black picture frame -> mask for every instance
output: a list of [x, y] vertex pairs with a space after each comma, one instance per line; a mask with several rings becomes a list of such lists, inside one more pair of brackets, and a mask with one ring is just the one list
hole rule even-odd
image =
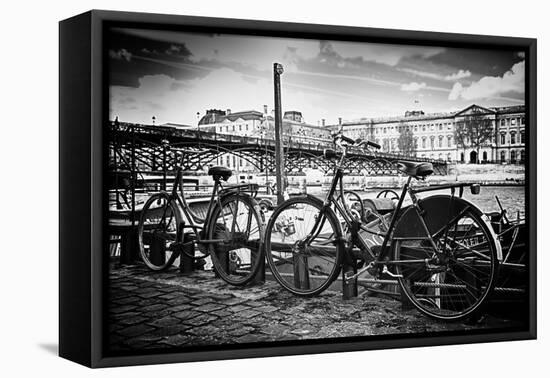
[[[535, 339], [537, 334], [536, 299], [536, 96], [537, 89], [536, 72], [537, 55], [536, 39], [396, 30], [214, 18], [93, 10], [60, 22], [59, 85], [60, 202], [59, 251], [59, 356], [90, 367], [101, 367], [287, 355], [457, 344]], [[105, 326], [103, 315], [104, 299], [105, 262], [102, 257], [105, 239], [105, 212], [103, 163], [105, 159], [104, 132], [101, 126], [106, 114], [106, 110], [104, 35], [107, 26], [114, 23], [121, 25], [138, 25], [150, 27], [177, 28], [184, 27], [196, 30], [288, 37], [312, 37], [324, 39], [458, 47], [493, 48], [513, 48], [526, 51], [526, 119], [530, 126], [527, 131], [526, 198], [529, 232], [528, 242], [529, 258], [529, 326], [527, 330], [504, 332], [474, 332], [467, 334], [412, 335], [408, 337], [374, 337], [362, 341], [330, 340], [297, 344], [224, 347], [185, 353], [160, 353], [113, 357], [105, 355], [103, 342]]]

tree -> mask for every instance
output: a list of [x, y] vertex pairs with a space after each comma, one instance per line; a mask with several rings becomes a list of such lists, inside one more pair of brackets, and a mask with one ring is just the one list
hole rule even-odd
[[470, 147], [476, 150], [476, 163], [480, 163], [480, 148], [492, 140], [493, 136], [493, 127], [492, 120], [486, 116], [481, 108], [474, 107], [471, 109], [472, 113], [465, 116], [462, 121], [457, 122], [456, 125], [454, 135], [457, 146], [462, 147], [465, 152], [466, 147]]
[[402, 153], [406, 155], [414, 155], [416, 151], [416, 146], [414, 138], [413, 133], [410, 127], [401, 124], [399, 127], [399, 137], [397, 141], [399, 150]]

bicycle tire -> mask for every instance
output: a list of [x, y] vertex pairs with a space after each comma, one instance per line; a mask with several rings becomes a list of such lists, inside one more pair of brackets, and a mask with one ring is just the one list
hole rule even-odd
[[[315, 197], [307, 196], [293, 197], [279, 205], [272, 215], [266, 228], [265, 243], [265, 253], [268, 264], [275, 280], [284, 288], [295, 295], [307, 297], [318, 295], [329, 287], [340, 273], [344, 250], [342, 243], [341, 230], [337, 218], [332, 209], [323, 206], [323, 202]], [[311, 244], [304, 248], [304, 252], [300, 255], [293, 250], [289, 252], [283, 249], [293, 249], [285, 243], [288, 236], [290, 242], [296, 244], [297, 237], [304, 238], [312, 231], [311, 217], [318, 216], [324, 207], [326, 217]], [[304, 211], [301, 216], [290, 212], [307, 207], [309, 214]], [[293, 224], [285, 224], [287, 215]], [[324, 228], [325, 224], [329, 225], [329, 229]], [[304, 224], [309, 216], [308, 224]], [[295, 222], [303, 220], [302, 224]], [[290, 253], [291, 257], [285, 256]]]
[[[215, 272], [226, 282], [232, 285], [241, 286], [250, 282], [256, 275], [260, 268], [260, 263], [264, 260], [263, 251], [264, 223], [256, 200], [248, 195], [234, 193], [222, 197], [212, 212], [208, 222], [206, 235], [208, 240], [226, 239], [222, 243], [209, 243], [208, 249]], [[243, 220], [246, 222], [246, 231], [244, 227]], [[230, 212], [226, 220], [226, 211]], [[229, 228], [226, 221], [230, 222]]]
[[[161, 192], [153, 195], [147, 200], [142, 209], [138, 226], [138, 245], [141, 258], [148, 268], [155, 271], [161, 271], [166, 269], [172, 265], [178, 256], [178, 253], [170, 249], [171, 242], [176, 242], [180, 241], [181, 237], [178, 227], [180, 220], [179, 210], [176, 204], [167, 193]], [[156, 221], [159, 214], [163, 220], [167, 214], [170, 218], [166, 227], [163, 226], [165, 220]], [[159, 252], [154, 252], [154, 248]], [[156, 223], [158, 227], [154, 228]], [[155, 218], [155, 222], [151, 221]], [[154, 205], [158, 205], [153, 208]]]
[[[480, 311], [485, 305], [493, 290], [498, 274], [499, 244], [492, 230], [483, 217], [481, 211], [474, 205], [460, 198], [438, 195], [418, 201], [424, 212], [424, 218], [429, 230], [433, 235], [439, 252], [444, 251], [441, 258], [434, 258], [434, 250], [427, 240], [413, 240], [414, 237], [419, 237], [420, 221], [412, 208], [407, 208], [397, 222], [393, 237], [398, 236], [399, 242], [394, 244], [394, 261], [410, 261], [395, 264], [395, 272], [403, 277], [397, 279], [402, 291], [410, 303], [425, 315], [441, 320], [452, 321], [464, 319]], [[443, 217], [445, 202], [450, 208], [447, 216]], [[424, 263], [412, 263], [424, 258], [429, 259]]]

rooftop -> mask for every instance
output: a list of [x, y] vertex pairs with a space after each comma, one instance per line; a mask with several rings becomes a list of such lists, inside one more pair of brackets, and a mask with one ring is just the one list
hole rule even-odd
[[[473, 104], [464, 109], [458, 111], [431, 113], [425, 113], [421, 111], [406, 112], [405, 115], [381, 117], [365, 117], [355, 120], [342, 122], [344, 126], [369, 123], [387, 123], [403, 121], [415, 121], [448, 118], [452, 118], [457, 114], [477, 105]], [[497, 113], [497, 114], [523, 112], [525, 111], [525, 105], [517, 105], [513, 106], [493, 107], [486, 108]], [[333, 127], [338, 125], [330, 125]]]

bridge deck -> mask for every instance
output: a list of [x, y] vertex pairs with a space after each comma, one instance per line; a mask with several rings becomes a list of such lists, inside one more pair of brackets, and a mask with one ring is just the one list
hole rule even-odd
[[[154, 169], [163, 163], [172, 165], [175, 157], [179, 157], [184, 163], [189, 165], [189, 169], [199, 169], [201, 164], [197, 163], [198, 158], [207, 163], [213, 161], [221, 154], [233, 154], [245, 159], [261, 170], [267, 168], [273, 171], [275, 140], [254, 137], [223, 134], [187, 129], [180, 129], [172, 127], [141, 125], [125, 123], [110, 124], [110, 130], [113, 142], [118, 148], [128, 149], [131, 145], [135, 149], [134, 158]], [[369, 151], [351, 146], [348, 151], [348, 172], [366, 170], [368, 174], [379, 175], [398, 175], [395, 164], [398, 160], [421, 161], [431, 162], [434, 166], [436, 174], [446, 174], [447, 162], [443, 160], [436, 160], [401, 154]], [[326, 173], [330, 171], [333, 163], [323, 158], [323, 151], [328, 148], [334, 148], [332, 141], [303, 142], [284, 136], [287, 171], [303, 168], [313, 163]]]

